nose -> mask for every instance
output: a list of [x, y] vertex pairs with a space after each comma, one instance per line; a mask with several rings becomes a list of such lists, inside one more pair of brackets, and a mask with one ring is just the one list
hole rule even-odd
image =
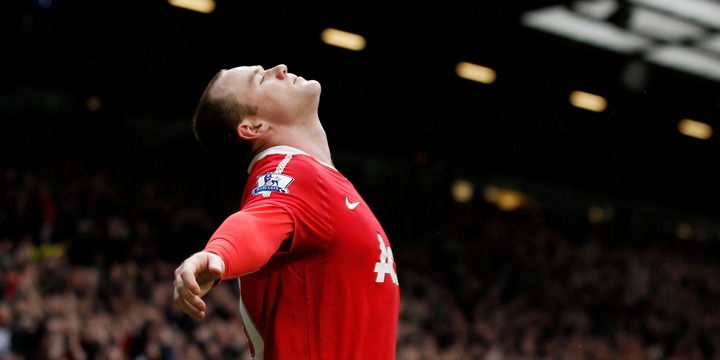
[[283, 64], [280, 64], [268, 70], [268, 72], [269, 72], [281, 80], [285, 78], [287, 74], [287, 66]]

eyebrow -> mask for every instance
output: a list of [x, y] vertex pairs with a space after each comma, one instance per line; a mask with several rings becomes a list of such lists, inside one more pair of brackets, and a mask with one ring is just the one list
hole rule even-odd
[[256, 66], [254, 72], [253, 71], [252, 76], [249, 77], [249, 81], [248, 82], [250, 86], [253, 85], [253, 80], [254, 82], [255, 75], [257, 75], [261, 72], [262, 68], [261, 66]]

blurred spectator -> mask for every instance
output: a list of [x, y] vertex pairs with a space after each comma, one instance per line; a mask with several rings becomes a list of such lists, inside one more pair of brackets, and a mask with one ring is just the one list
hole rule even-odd
[[[643, 231], [622, 220], [598, 226], [572, 217], [530, 208], [507, 213], [481, 201], [455, 205], [424, 189], [416, 189], [430, 195], [416, 208], [402, 207], [393, 200], [376, 200], [394, 243], [402, 293], [397, 360], [446, 359], [506, 360], [511, 359], [614, 359], [641, 360], [720, 359], [720, 243], [682, 241], [669, 234]], [[250, 359], [238, 312], [236, 285], [223, 283], [213, 292], [207, 319], [197, 322], [178, 311], [172, 302], [171, 275], [179, 260], [205, 241], [234, 199], [217, 200], [218, 214], [207, 213], [167, 172], [172, 170], [140, 171], [120, 161], [116, 167], [48, 164], [28, 164], [25, 169], [8, 165], [2, 169], [3, 194], [0, 212], [0, 360], [25, 359], [181, 360], [186, 359]], [[182, 180], [196, 186], [200, 197], [211, 202], [213, 191], [188, 174]], [[376, 171], [373, 181], [384, 181]]]

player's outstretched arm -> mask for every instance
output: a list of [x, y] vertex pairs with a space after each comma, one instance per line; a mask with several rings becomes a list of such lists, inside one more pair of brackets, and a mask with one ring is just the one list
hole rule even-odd
[[202, 251], [192, 255], [183, 262], [174, 272], [174, 302], [180, 309], [190, 316], [197, 319], [203, 319], [205, 315], [206, 304], [202, 299], [209, 291], [213, 286], [215, 282], [221, 278], [225, 268], [224, 262], [220, 256], [211, 252]]

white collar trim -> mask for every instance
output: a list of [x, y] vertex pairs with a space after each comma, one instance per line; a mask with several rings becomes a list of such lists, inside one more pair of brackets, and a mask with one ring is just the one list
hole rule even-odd
[[[267, 149], [261, 152], [254, 157], [250, 163], [247, 170], [249, 174], [253, 166], [260, 160], [268, 155], [279, 154], [304, 155], [311, 156], [307, 153], [303, 151], [293, 147], [281, 145], [282, 146], [274, 146]], [[316, 161], [336, 171], [336, 168], [331, 165], [324, 162], [318, 160], [313, 157]]]

